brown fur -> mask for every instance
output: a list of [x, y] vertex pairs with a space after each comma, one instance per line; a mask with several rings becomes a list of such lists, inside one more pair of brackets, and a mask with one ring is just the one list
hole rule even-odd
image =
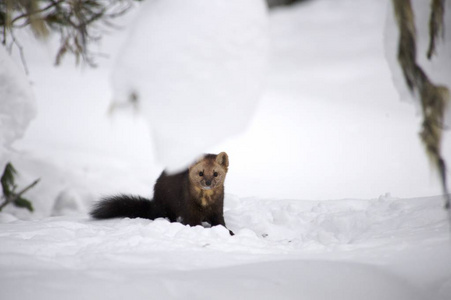
[[[169, 175], [165, 172], [160, 175], [154, 187], [154, 197], [152, 201], [145, 201], [146, 199], [138, 197], [122, 196], [111, 197], [103, 200], [97, 206], [90, 214], [96, 218], [129, 217], [142, 217], [152, 219], [160, 217], [168, 218], [172, 222], [179, 222], [191, 226], [202, 225], [202, 222], [207, 222], [212, 226], [221, 225], [225, 226], [223, 214], [224, 190], [224, 181], [228, 170], [229, 162], [226, 152], [222, 152], [217, 155], [212, 154], [208, 154], [192, 165], [185, 171], [175, 174]], [[128, 208], [125, 212], [123, 208]], [[230, 234], [234, 234], [229, 230]]]

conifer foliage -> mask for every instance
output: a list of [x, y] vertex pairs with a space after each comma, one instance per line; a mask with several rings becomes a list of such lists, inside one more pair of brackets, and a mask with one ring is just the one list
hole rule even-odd
[[17, 207], [26, 208], [32, 213], [34, 209], [31, 202], [22, 196], [26, 192], [33, 187], [39, 182], [39, 178], [32, 183], [20, 191], [16, 193], [17, 186], [15, 182], [15, 177], [18, 173], [10, 162], [8, 162], [5, 167], [4, 171], [0, 180], [1, 184], [3, 190], [2, 201], [0, 205], [0, 211], [7, 205], [11, 203]]
[[132, 6], [133, 2], [138, 0], [5, 0], [0, 2], [0, 31], [2, 43], [10, 49], [15, 46], [22, 52], [20, 44], [15, 35], [15, 30], [25, 27], [29, 27], [37, 37], [42, 39], [47, 37], [51, 33], [55, 33], [59, 36], [60, 42], [59, 48], [55, 61], [56, 65], [60, 64], [63, 57], [68, 53], [73, 54], [76, 58], [77, 63], [81, 60], [90, 65], [95, 67], [94, 54], [90, 52], [88, 47], [91, 43], [99, 40], [106, 29], [113, 26], [112, 20], [126, 13]]

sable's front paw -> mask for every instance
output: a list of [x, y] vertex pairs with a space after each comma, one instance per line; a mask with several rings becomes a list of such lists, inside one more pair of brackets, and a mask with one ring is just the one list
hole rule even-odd
[[229, 234], [232, 236], [236, 235], [230, 230], [229, 229]]

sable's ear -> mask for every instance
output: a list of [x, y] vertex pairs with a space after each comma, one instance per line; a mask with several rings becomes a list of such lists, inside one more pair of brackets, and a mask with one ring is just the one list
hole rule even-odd
[[227, 170], [227, 169], [229, 165], [229, 161], [228, 156], [225, 152], [222, 152], [218, 154], [216, 158], [216, 162], [221, 165]]

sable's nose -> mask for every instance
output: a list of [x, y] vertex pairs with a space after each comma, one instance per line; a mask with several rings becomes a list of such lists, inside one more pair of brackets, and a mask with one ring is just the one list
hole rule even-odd
[[206, 180], [206, 182], [205, 182], [207, 186], [210, 186], [211, 184], [211, 180]]

